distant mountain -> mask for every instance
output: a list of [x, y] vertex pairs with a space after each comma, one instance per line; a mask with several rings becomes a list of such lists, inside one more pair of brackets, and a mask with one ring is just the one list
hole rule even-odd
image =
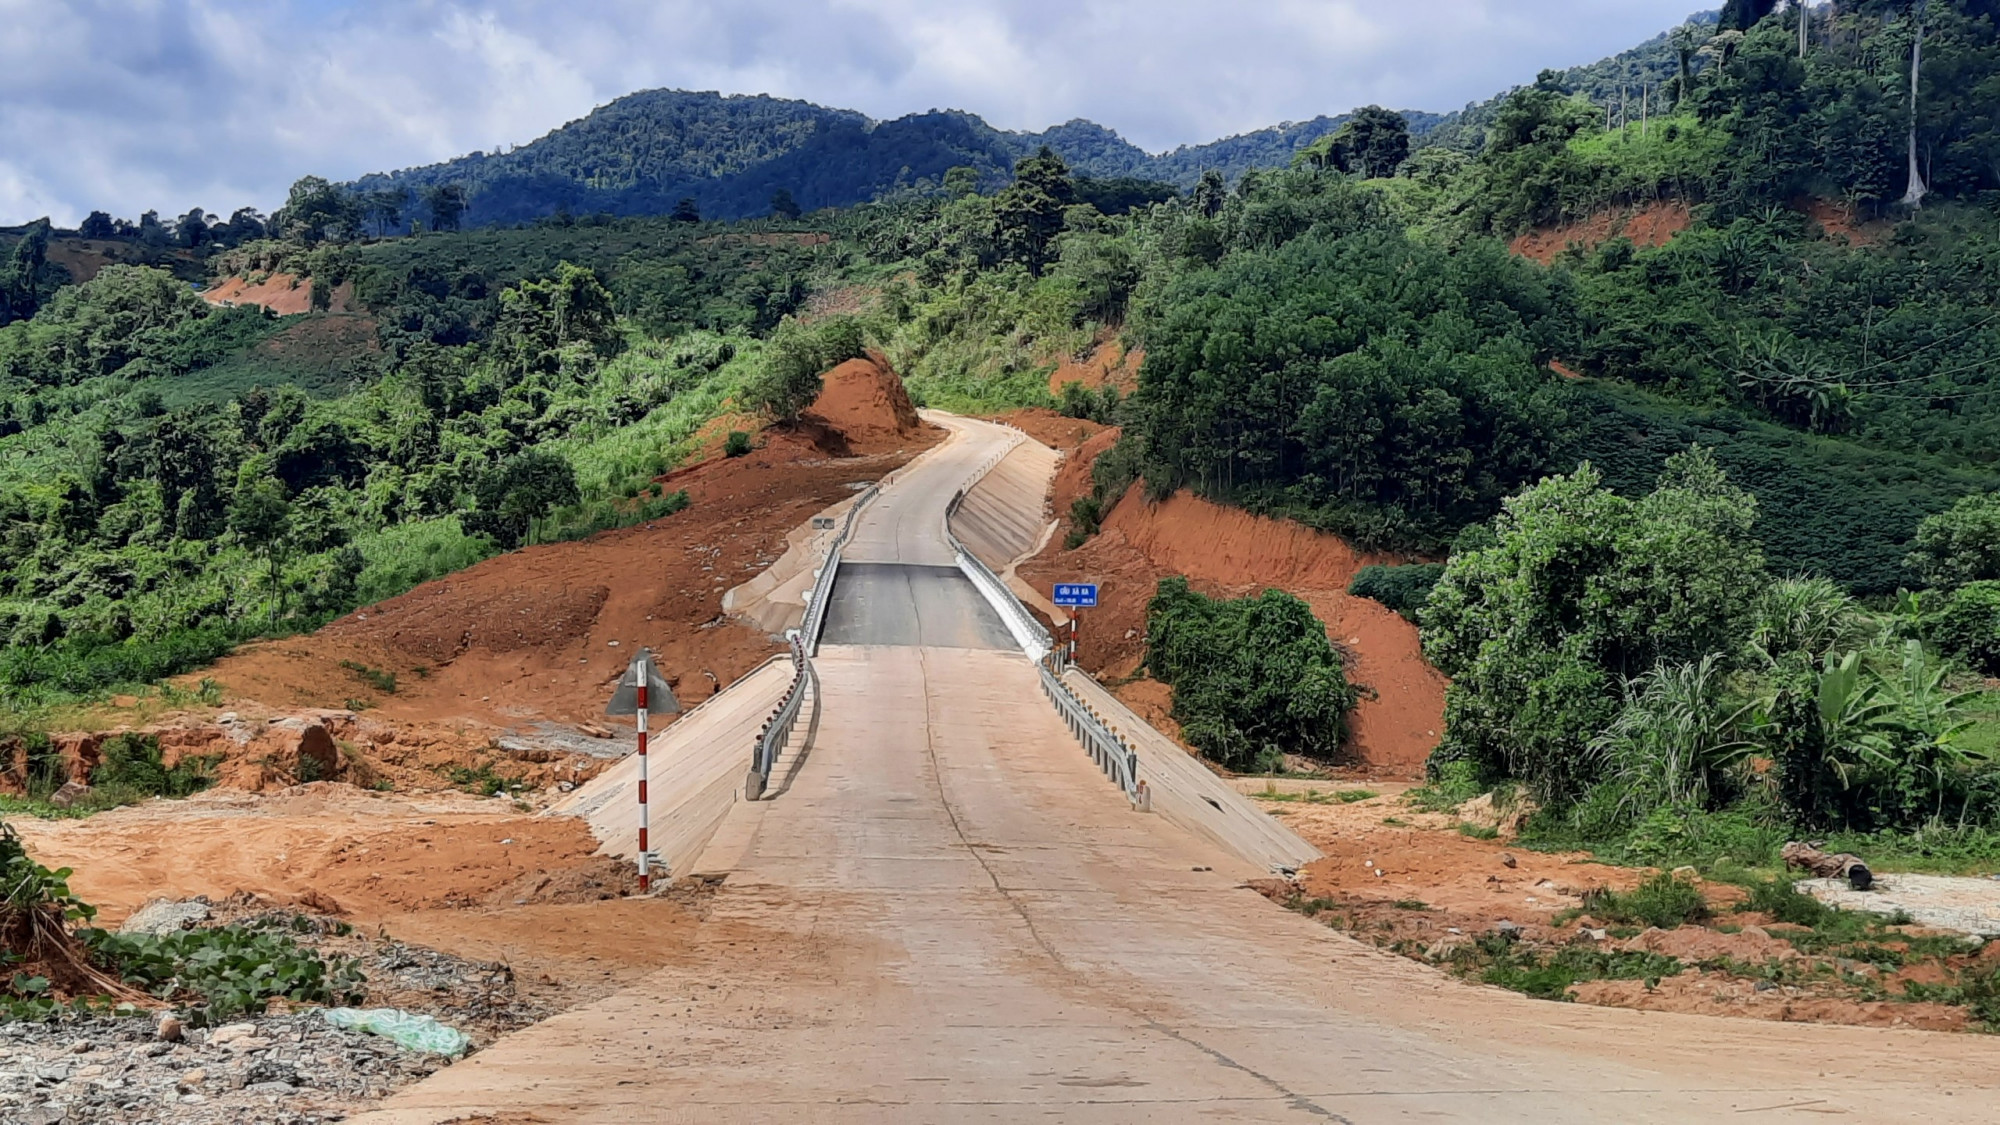
[[[1048, 144], [1082, 176], [1147, 178], [1190, 188], [1206, 168], [1216, 168], [1232, 180], [1250, 168], [1287, 166], [1294, 152], [1340, 126], [1345, 115], [1282, 125], [1153, 156], [1096, 123], [1077, 119], [1038, 133], [998, 130], [969, 112], [934, 111], [878, 122], [859, 113], [766, 96], [725, 96], [711, 92], [651, 90], [622, 97], [520, 148], [504, 153], [477, 153], [439, 164], [364, 177], [351, 186], [363, 190], [457, 182], [468, 189], [467, 226], [528, 221], [566, 209], [569, 213], [656, 214], [670, 211], [681, 198], [693, 198], [704, 218], [731, 219], [765, 215], [780, 188], [805, 209], [850, 205], [904, 190], [936, 185], [953, 166], [973, 166], [988, 187], [1006, 182], [1014, 162]], [[1410, 112], [1412, 130], [1420, 133], [1441, 119], [1437, 114]]]

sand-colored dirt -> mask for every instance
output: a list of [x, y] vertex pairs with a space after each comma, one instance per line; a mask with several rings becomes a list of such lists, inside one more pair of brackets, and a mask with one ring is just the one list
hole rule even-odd
[[[212, 304], [225, 305], [258, 304], [279, 315], [292, 315], [311, 311], [312, 278], [288, 273], [274, 273], [254, 284], [244, 277], [231, 275], [202, 292], [201, 296]], [[353, 286], [345, 282], [333, 288], [328, 312], [353, 312]]]
[[[1066, 550], [1061, 533], [1035, 558], [1022, 563], [1017, 573], [1043, 590], [1059, 581], [1094, 581], [1100, 583], [1100, 607], [1084, 611], [1079, 627], [1079, 662], [1112, 683], [1133, 676], [1144, 654], [1145, 606], [1161, 578], [1180, 574], [1208, 595], [1244, 596], [1275, 586], [1303, 598], [1327, 626], [1329, 637], [1350, 657], [1349, 678], [1369, 690], [1354, 714], [1351, 750], [1361, 772], [1383, 777], [1416, 777], [1441, 733], [1445, 679], [1423, 659], [1415, 627], [1378, 603], [1345, 593], [1358, 568], [1371, 562], [1401, 561], [1358, 553], [1337, 537], [1316, 532], [1296, 523], [1257, 516], [1182, 493], [1153, 504], [1135, 484], [1104, 519], [1101, 532], [1074, 550]], [[1054, 511], [1066, 517], [1073, 501], [1090, 490], [1090, 463], [1117, 441], [1118, 431], [1036, 410], [1009, 415], [1007, 420], [1068, 453], [1051, 492]], [[1160, 684], [1138, 680], [1113, 687], [1123, 702], [1171, 734], [1170, 693]]]
[[1108, 384], [1117, 387], [1121, 394], [1129, 395], [1137, 386], [1139, 372], [1144, 360], [1143, 349], [1126, 350], [1112, 331], [1106, 330], [1085, 359], [1065, 358], [1049, 376], [1049, 390], [1052, 395], [1059, 395], [1066, 384], [1076, 382], [1093, 391]]
[[1692, 224], [1692, 214], [1688, 204], [1675, 200], [1654, 202], [1640, 207], [1605, 210], [1578, 222], [1534, 229], [1513, 239], [1508, 246], [1516, 254], [1548, 265], [1574, 244], [1587, 252], [1616, 237], [1623, 236], [1639, 248], [1661, 247]]
[[218, 789], [181, 802], [153, 802], [68, 821], [15, 820], [14, 825], [39, 863], [74, 868], [71, 889], [103, 910], [102, 920], [113, 924], [150, 899], [207, 896], [216, 901], [238, 892], [367, 924], [415, 910], [597, 900], [629, 893], [635, 881], [625, 867], [597, 854], [598, 843], [580, 819], [524, 815], [509, 800], [440, 792], [419, 796], [372, 792], [324, 781], [264, 796]]

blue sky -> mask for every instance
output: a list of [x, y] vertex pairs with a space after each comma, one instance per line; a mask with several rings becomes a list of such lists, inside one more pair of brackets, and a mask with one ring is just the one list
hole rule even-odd
[[94, 207], [125, 215], [276, 206], [290, 181], [307, 172], [340, 179], [528, 141], [633, 89], [673, 87], [798, 97], [886, 118], [933, 108], [967, 109], [1004, 128], [1037, 129], [1079, 116], [1096, 120], [1152, 151], [1370, 103], [1445, 111], [1530, 79], [1541, 68], [1594, 61], [1676, 24], [1701, 5], [1695, 0], [741, 0], [27, 0], [0, 0], [0, 224], [47, 215], [70, 225]]

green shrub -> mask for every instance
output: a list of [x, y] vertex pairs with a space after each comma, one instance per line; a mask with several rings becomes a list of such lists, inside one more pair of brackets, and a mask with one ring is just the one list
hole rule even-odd
[[686, 509], [691, 502], [688, 490], [683, 489], [645, 501], [639, 506], [638, 515], [640, 521], [650, 521], [672, 515]]
[[1326, 637], [1325, 628], [1303, 601], [1276, 589], [1244, 599], [1211, 599], [1191, 590], [1184, 578], [1163, 579], [1148, 606], [1147, 667], [1163, 682], [1173, 686], [1173, 714], [1190, 741], [1205, 754], [1233, 770], [1277, 769], [1287, 752], [1325, 761], [1334, 757], [1342, 744], [1356, 695], [1346, 680], [1342, 658]]
[[730, 431], [725, 439], [724, 450], [725, 456], [731, 458], [737, 458], [748, 454], [752, 448], [751, 435], [743, 431]]
[[386, 694], [394, 694], [398, 688], [395, 674], [391, 671], [376, 669], [362, 663], [350, 660], [341, 660], [339, 666], [355, 674], [359, 679]]
[[2000, 581], [1982, 580], [1965, 584], [1946, 597], [1942, 608], [1925, 623], [1925, 630], [1938, 646], [1985, 676], [2000, 676]]
[[1428, 599], [1431, 590], [1445, 570], [1444, 564], [1413, 564], [1400, 566], [1374, 565], [1363, 567], [1357, 573], [1348, 590], [1351, 595], [1375, 600], [1413, 623], [1418, 620], [1418, 612]]
[[364, 978], [354, 960], [324, 957], [284, 935], [233, 926], [154, 936], [85, 931], [86, 939], [96, 957], [121, 975], [125, 981], [166, 1000], [193, 994], [200, 1002], [189, 1011], [196, 1025], [220, 1023], [238, 1015], [261, 1012], [268, 999], [281, 998], [300, 1003], [343, 1004], [360, 1002]]
[[1665, 872], [1647, 880], [1629, 892], [1617, 892], [1607, 888], [1598, 888], [1585, 892], [1580, 909], [1594, 917], [1607, 921], [1624, 922], [1668, 929], [1708, 917], [1710, 912], [1702, 892], [1695, 884]]
[[184, 756], [170, 769], [163, 765], [157, 736], [124, 731], [106, 739], [101, 748], [102, 759], [91, 773], [91, 786], [112, 789], [124, 788], [143, 795], [180, 799], [201, 791], [213, 784], [212, 771], [217, 758]]
[[1735, 908], [1742, 912], [1754, 912], [1769, 915], [1773, 921], [1816, 929], [1841, 912], [1811, 896], [1798, 892], [1789, 879], [1780, 878], [1749, 884], [1747, 898]]

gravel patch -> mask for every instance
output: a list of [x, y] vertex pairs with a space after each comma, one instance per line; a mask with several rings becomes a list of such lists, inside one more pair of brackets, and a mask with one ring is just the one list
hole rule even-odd
[[0, 1025], [0, 1120], [25, 1125], [127, 1122], [202, 1125], [248, 1122], [300, 1125], [337, 1121], [400, 1085], [422, 1078], [448, 1063], [448, 1059], [405, 1051], [383, 1037], [333, 1028], [314, 1009], [258, 1018], [212, 1030], [188, 1029], [179, 1043], [159, 1040], [152, 1017], [91, 1017]]
[[[406, 1050], [383, 1036], [337, 1028], [326, 1022], [319, 1009], [274, 1003], [274, 1010], [211, 1028], [184, 1028], [177, 1039], [162, 1035], [158, 1014], [65, 1016], [53, 1021], [0, 1023], [0, 1121], [8, 1125], [82, 1125], [138, 1123], [168, 1125], [310, 1125], [338, 1121], [452, 1062], [445, 1057]], [[426, 1014], [469, 1035], [475, 1052], [510, 1031], [555, 1015], [558, 1009], [517, 994], [512, 968], [355, 932], [336, 919], [222, 903], [211, 907], [217, 920], [276, 929], [328, 955], [355, 958], [367, 977], [365, 1007], [389, 1007]]]
[[1900, 910], [1918, 924], [1983, 937], [2000, 936], [2000, 881], [1984, 878], [1910, 874], [1875, 875], [1873, 890], [1853, 891], [1845, 879], [1809, 879], [1794, 884], [1797, 890], [1841, 909], [1892, 914]]

